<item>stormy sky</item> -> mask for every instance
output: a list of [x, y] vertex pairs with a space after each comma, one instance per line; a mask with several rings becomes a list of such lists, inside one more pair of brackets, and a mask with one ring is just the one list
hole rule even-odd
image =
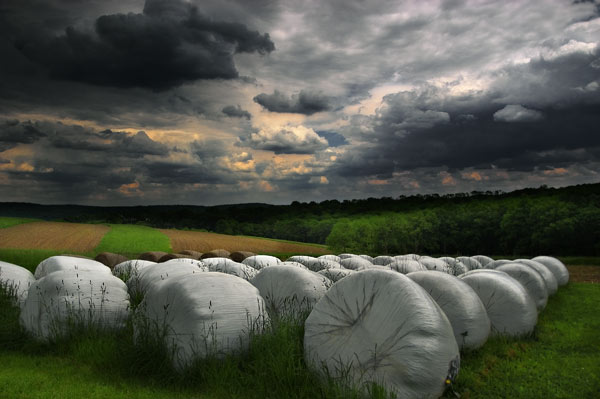
[[557, 0], [524, 1], [270, 0], [3, 0], [0, 6], [0, 201], [102, 205], [266, 203], [285, 204], [290, 202], [492, 190], [509, 190], [543, 185], [558, 186], [600, 182], [600, 2]]

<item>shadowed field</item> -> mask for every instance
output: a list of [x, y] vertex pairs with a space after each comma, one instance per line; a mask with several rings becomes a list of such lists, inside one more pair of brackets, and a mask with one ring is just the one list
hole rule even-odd
[[47, 250], [53, 249], [58, 250], [65, 250], [77, 252], [86, 252], [91, 251], [98, 246], [102, 238], [110, 229], [107, 225], [54, 222], [31, 222], [0, 229], [0, 248], [25, 249], [29, 249], [33, 248]]

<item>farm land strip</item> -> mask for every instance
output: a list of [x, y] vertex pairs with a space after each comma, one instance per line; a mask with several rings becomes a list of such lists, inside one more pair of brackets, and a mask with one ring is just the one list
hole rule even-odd
[[126, 256], [130, 258], [134, 258], [141, 253], [148, 251], [158, 251], [171, 252], [172, 245], [169, 241], [169, 237], [158, 230], [150, 227], [137, 225], [111, 224], [110, 229], [104, 236], [99, 244], [94, 251], [96, 254], [104, 251], [118, 253]]
[[24, 218], [14, 217], [0, 217], [0, 228], [5, 228], [25, 223], [27, 223], [35, 221], [40, 221], [37, 219]]

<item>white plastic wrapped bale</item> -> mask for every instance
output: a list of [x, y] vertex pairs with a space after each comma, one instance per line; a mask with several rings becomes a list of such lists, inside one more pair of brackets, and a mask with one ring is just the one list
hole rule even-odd
[[393, 262], [394, 260], [393, 256], [381, 255], [374, 258], [372, 263], [375, 265], [385, 266]]
[[519, 263], [510, 263], [497, 267], [495, 270], [504, 272], [520, 282], [530, 295], [535, 302], [538, 312], [544, 309], [548, 300], [548, 290], [545, 282], [541, 275], [535, 269]]
[[530, 334], [533, 330], [537, 322], [537, 310], [534, 300], [519, 282], [504, 272], [493, 270], [481, 269], [468, 272], [458, 277], [470, 286], [477, 293], [485, 307], [491, 322], [491, 335], [519, 336]]
[[356, 273], [356, 271], [342, 268], [331, 268], [329, 269], [324, 269], [319, 271], [318, 274], [320, 274], [328, 278], [333, 282], [336, 282], [345, 277], [351, 274]]
[[512, 263], [515, 261], [510, 260], [502, 259], [500, 260], [494, 260], [486, 265], [485, 268], [486, 269], [494, 269], [499, 266], [506, 264]]
[[98, 271], [111, 274], [110, 268], [99, 262], [94, 260], [70, 256], [59, 255], [57, 256], [53, 256], [46, 259], [39, 263], [34, 273], [35, 278], [38, 279], [47, 275], [53, 272], [64, 270], [91, 271]]
[[370, 268], [372, 265], [372, 263], [365, 259], [361, 257], [354, 256], [349, 258], [342, 259], [341, 263], [340, 261], [341, 266], [347, 269], [354, 270], [359, 271], [357, 270], [362, 270]]
[[558, 285], [557, 280], [552, 272], [545, 266], [539, 262], [527, 259], [517, 259], [513, 262], [521, 263], [536, 270], [542, 277], [546, 283], [547, 288], [549, 296], [554, 295], [558, 289]]
[[456, 260], [462, 263], [466, 266], [468, 270], [466, 271], [473, 270], [482, 269], [483, 267], [481, 263], [477, 260], [472, 257], [465, 256], [461, 256], [456, 258]]
[[491, 324], [485, 308], [479, 297], [471, 287], [463, 281], [454, 276], [443, 273], [436, 273], [431, 271], [411, 272], [407, 276], [424, 288], [442, 309], [451, 323], [456, 341], [461, 349], [476, 349], [482, 346], [487, 340], [490, 334]]
[[0, 286], [5, 289], [7, 293], [15, 295], [16, 304], [22, 306], [26, 300], [29, 288], [36, 280], [33, 274], [28, 270], [18, 265], [6, 262], [0, 261]]
[[37, 280], [31, 285], [27, 299], [22, 308], [20, 319], [22, 326], [33, 335], [42, 340], [50, 340], [67, 333], [73, 325], [85, 325], [103, 329], [116, 329], [124, 327], [129, 311], [129, 297], [125, 283], [117, 277], [102, 271], [59, 270], [51, 273]]
[[197, 360], [210, 355], [220, 357], [226, 354], [242, 352], [247, 349], [250, 331], [260, 332], [268, 318], [264, 310], [264, 302], [257, 289], [248, 282], [233, 275], [214, 272], [208, 272], [171, 278], [150, 288], [140, 305], [134, 326], [134, 333], [136, 337], [147, 331], [151, 333], [164, 333], [164, 343], [174, 354], [173, 360], [175, 368], [182, 370]]
[[279, 266], [290, 266], [297, 267], [302, 269], [309, 270], [309, 268], [303, 264], [298, 262], [292, 261], [285, 261], [276, 265]]
[[547, 267], [554, 275], [557, 281], [558, 286], [563, 286], [567, 284], [569, 280], [569, 272], [566, 266], [559, 260], [553, 257], [547, 256], [537, 256], [531, 260], [541, 263]]
[[325, 254], [327, 255], [322, 255], [317, 258], [323, 260], [328, 260], [333, 261], [339, 263], [341, 262], [341, 258], [339, 256], [331, 254]]
[[425, 266], [421, 265], [418, 261], [409, 259], [397, 259], [388, 265], [390, 269], [403, 274], [407, 274], [412, 272], [421, 271], [427, 270]]
[[326, 293], [328, 288], [334, 283], [324, 276], [306, 269], [302, 269], [294, 266], [278, 266], [261, 269], [251, 282], [257, 288], [267, 304], [267, 308], [272, 315], [292, 316], [297, 315], [302, 311], [311, 309], [318, 300]]
[[370, 262], [371, 263], [373, 263], [373, 257], [369, 256], [371, 255], [362, 254], [358, 256]]
[[308, 268], [313, 271], [317, 272], [326, 269], [338, 269], [342, 268], [341, 264], [338, 262], [332, 260], [324, 259], [317, 259], [316, 261], [308, 265]]
[[421, 257], [421, 255], [415, 254], [406, 254], [402, 255], [398, 255], [393, 257], [396, 259], [407, 259], [416, 260], [418, 261]]
[[339, 259], [340, 257], [340, 263], [341, 261], [341, 260], [349, 258], [358, 256], [359, 255], [348, 253], [343, 253], [338, 255]]
[[286, 261], [295, 262], [300, 263], [309, 268], [309, 264], [313, 263], [313, 262], [317, 261], [317, 258], [310, 256], [299, 255], [295, 255], [286, 259]]
[[112, 273], [119, 278], [127, 280], [132, 274], [139, 273], [140, 270], [148, 266], [157, 264], [155, 262], [144, 260], [134, 259], [136, 260], [129, 260], [118, 264], [113, 268]]
[[471, 257], [476, 260], [481, 264], [483, 268], [486, 268], [486, 265], [494, 261], [493, 260], [493, 259], [487, 256], [483, 255], [476, 255]]
[[440, 259], [428, 257], [422, 257], [417, 261], [429, 270], [436, 271], [440, 271], [448, 274], [452, 274], [452, 272], [449, 268], [448, 264], [444, 261]]
[[197, 264], [170, 261], [148, 266], [142, 269], [137, 273], [132, 275], [126, 282], [131, 296], [143, 295], [147, 292], [151, 285], [157, 282], [183, 275], [190, 275], [200, 273], [208, 272], [208, 267], [204, 265], [200, 260]]
[[201, 261], [208, 267], [208, 271], [213, 272], [217, 272], [229, 274], [242, 278], [248, 281], [252, 279], [256, 275], [258, 271], [250, 266], [240, 263], [234, 261], [228, 258], [213, 257], [215, 258], [206, 258]]
[[307, 365], [317, 372], [339, 379], [347, 375], [352, 384], [375, 382], [381, 384], [401, 398], [437, 398], [444, 392], [446, 378], [453, 378], [457, 375], [460, 362], [459, 351], [450, 322], [444, 313], [427, 292], [416, 283], [404, 275], [391, 271], [365, 270], [346, 277], [336, 283], [316, 305], [305, 322], [304, 351]]
[[280, 259], [276, 257], [268, 255], [254, 255], [256, 256], [251, 256], [243, 260], [242, 263], [254, 268], [257, 270], [260, 270], [265, 267], [274, 266], [282, 262]]
[[445, 257], [441, 257], [443, 258], [438, 258], [443, 261], [447, 264], [449, 270], [446, 272], [455, 276], [458, 276], [465, 273], [470, 270], [470, 269], [457, 258]]

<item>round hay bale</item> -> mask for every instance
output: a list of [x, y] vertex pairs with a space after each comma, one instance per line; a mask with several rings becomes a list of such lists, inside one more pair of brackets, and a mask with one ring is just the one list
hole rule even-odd
[[418, 261], [421, 257], [421, 255], [415, 254], [406, 254], [402, 255], [398, 255], [393, 257], [396, 259], [405, 259], [416, 260]]
[[276, 265], [277, 266], [289, 266], [298, 267], [302, 269], [309, 270], [310, 270], [308, 267], [301, 263], [295, 261], [291, 261], [287, 260], [283, 262]]
[[342, 259], [343, 260], [349, 258], [358, 256], [359, 255], [348, 253], [343, 253], [338, 255], [339, 259], [340, 257], [340, 264]]
[[77, 257], [59, 255], [57, 256], [53, 256], [46, 259], [39, 263], [34, 273], [35, 278], [38, 279], [57, 271], [65, 270], [88, 271], [99, 271], [107, 274], [111, 274], [111, 269], [99, 262], [94, 260]]
[[445, 262], [448, 266], [448, 268], [447, 273], [451, 274], [455, 276], [458, 276], [465, 273], [470, 270], [469, 269], [469, 268], [457, 258], [445, 257], [438, 258]]
[[289, 258], [285, 261], [294, 261], [302, 264], [308, 268], [309, 270], [317, 272], [324, 269], [331, 268], [341, 268], [340, 263], [329, 259], [325, 259], [317, 258], [309, 256], [293, 256]]
[[516, 259], [514, 262], [523, 264], [536, 270], [542, 277], [546, 283], [548, 291], [549, 296], [554, 295], [558, 289], [558, 285], [557, 280], [553, 273], [545, 266], [539, 262], [527, 259]]
[[544, 279], [536, 270], [520, 263], [509, 263], [498, 267], [493, 270], [501, 271], [506, 273], [521, 283], [530, 295], [536, 304], [538, 312], [544, 309], [548, 300], [548, 290]]
[[417, 261], [428, 269], [428, 270], [439, 271], [449, 274], [452, 274], [452, 272], [449, 268], [448, 264], [444, 261], [440, 259], [428, 257], [422, 257]]
[[430, 271], [411, 272], [407, 276], [417, 283], [428, 292], [445, 313], [451, 323], [456, 341], [461, 349], [476, 349], [482, 346], [487, 340], [490, 334], [491, 324], [485, 308], [479, 297], [468, 284], [454, 276], [443, 273], [437, 273]]
[[370, 262], [371, 263], [373, 263], [373, 257], [369, 256], [371, 255], [362, 254], [358, 256]]
[[482, 264], [477, 260], [471, 257], [464, 256], [460, 256], [455, 259], [460, 262], [467, 267], [467, 270], [465, 271], [481, 269], [483, 268]]
[[331, 268], [329, 269], [324, 269], [319, 271], [318, 274], [320, 274], [330, 279], [331, 281], [336, 282], [345, 277], [351, 274], [356, 273], [356, 271], [342, 268]]
[[124, 262], [128, 260], [128, 258], [122, 255], [114, 253], [108, 252], [101, 252], [93, 259], [107, 266], [112, 270], [117, 264]]
[[9, 294], [14, 295], [15, 302], [21, 307], [24, 303], [27, 297], [28, 291], [32, 283], [36, 281], [34, 275], [28, 270], [23, 267], [7, 262], [0, 261], [0, 288], [2, 288]]
[[150, 288], [139, 307], [141, 317], [137, 318], [133, 328], [135, 336], [146, 333], [156, 333], [163, 338], [169, 352], [174, 354], [173, 363], [178, 370], [182, 370], [191, 365], [196, 361], [212, 355], [222, 358], [226, 354], [243, 352], [247, 349], [251, 331], [259, 333], [268, 321], [268, 317], [264, 311], [264, 302], [257, 289], [248, 282], [233, 275], [214, 272], [207, 272], [170, 278], [161, 283]]
[[318, 259], [325, 260], [333, 261], [339, 263], [341, 262], [341, 258], [339, 256], [331, 254], [325, 254], [327, 255], [322, 255], [318, 257]]
[[207, 258], [202, 261], [208, 268], [209, 272], [218, 272], [230, 274], [244, 279], [249, 281], [257, 274], [257, 270], [251, 267], [241, 263], [236, 262], [228, 258], [216, 257], [212, 258]]
[[265, 267], [275, 266], [281, 263], [280, 259], [276, 257], [268, 255], [255, 255], [247, 258], [242, 261], [242, 263], [254, 268], [257, 270], [260, 270]]
[[313, 309], [305, 323], [304, 347], [305, 361], [309, 367], [322, 375], [338, 379], [347, 378], [352, 385], [374, 382], [382, 385], [401, 398], [437, 398], [444, 392], [446, 379], [457, 376], [460, 363], [459, 351], [450, 322], [442, 310], [425, 290], [406, 276], [392, 271], [366, 270], [348, 276], [335, 283]]
[[372, 263], [375, 265], [385, 266], [393, 262], [394, 260], [393, 256], [381, 255], [374, 258]]
[[230, 259], [240, 263], [245, 259], [251, 256], [255, 256], [257, 254], [249, 251], [234, 251], [229, 255]]
[[566, 266], [559, 260], [553, 257], [547, 256], [538, 256], [532, 259], [532, 260], [540, 263], [547, 267], [554, 275], [557, 281], [558, 286], [563, 286], [567, 284], [569, 280], [569, 272]]
[[131, 275], [139, 273], [140, 270], [148, 266], [158, 264], [155, 262], [150, 261], [135, 259], [137, 260], [128, 260], [124, 262], [118, 264], [113, 268], [112, 273], [123, 280], [128, 280], [131, 276]]
[[425, 266], [421, 265], [418, 261], [405, 258], [403, 259], [397, 259], [388, 265], [390, 269], [403, 274], [407, 274], [412, 272], [421, 271], [427, 270]]
[[537, 309], [534, 301], [524, 287], [516, 280], [504, 272], [493, 270], [481, 269], [468, 272], [458, 277], [470, 286], [477, 293], [485, 307], [491, 323], [491, 335], [519, 336], [530, 334], [533, 330], [537, 322]]
[[158, 282], [167, 280], [171, 278], [184, 275], [188, 276], [194, 274], [208, 272], [208, 268], [202, 262], [189, 259], [185, 259], [185, 261], [191, 261], [196, 263], [186, 262], [182, 262], [183, 259], [174, 259], [166, 262], [150, 265], [139, 270], [138, 273], [132, 275], [127, 281], [128, 290], [131, 296], [144, 295], [152, 285]]
[[210, 258], [214, 257], [227, 258], [230, 256], [231, 252], [224, 249], [215, 249], [203, 254], [200, 258], [201, 260], [203, 259]]
[[197, 251], [191, 250], [184, 250], [179, 252], [180, 254], [189, 256], [190, 257], [193, 259], [199, 260], [203, 253]]
[[344, 258], [340, 263], [341, 266], [347, 269], [354, 270], [359, 271], [357, 270], [362, 270], [370, 268], [373, 264], [367, 260], [361, 257], [355, 256], [354, 257]]
[[189, 255], [172, 253], [167, 253], [167, 254], [163, 256], [159, 259], [158, 263], [161, 263], [169, 261], [175, 259], [195, 259]]
[[138, 256], [138, 259], [143, 260], [151, 261], [157, 263], [159, 262], [160, 258], [161, 258], [166, 255], [167, 255], [167, 253], [162, 251], [149, 251], [143, 253]]
[[486, 265], [494, 261], [492, 258], [484, 255], [476, 255], [471, 257], [476, 260], [481, 264], [483, 268], [486, 268]]
[[326, 293], [328, 288], [332, 283], [329, 279], [319, 274], [306, 269], [293, 266], [281, 266], [277, 265], [277, 267], [269, 267], [261, 269], [250, 282], [259, 290], [261, 295], [265, 301], [268, 310], [271, 315], [290, 316], [298, 316], [304, 311], [312, 309], [315, 303]]
[[125, 283], [117, 277], [102, 271], [65, 269], [50, 273], [32, 283], [26, 300], [21, 311], [20, 320], [22, 326], [35, 337], [45, 341], [56, 338], [68, 333], [70, 328], [82, 326], [104, 329], [118, 329], [124, 327], [127, 320], [130, 302]]
[[286, 263], [288, 261], [300, 263], [309, 268], [309, 266], [317, 261], [317, 258], [310, 256], [299, 255], [295, 255], [286, 259]]
[[498, 267], [499, 266], [506, 264], [514, 263], [514, 261], [510, 260], [502, 259], [500, 260], [493, 260], [493, 261], [488, 263], [485, 268], [488, 269], [494, 269]]

